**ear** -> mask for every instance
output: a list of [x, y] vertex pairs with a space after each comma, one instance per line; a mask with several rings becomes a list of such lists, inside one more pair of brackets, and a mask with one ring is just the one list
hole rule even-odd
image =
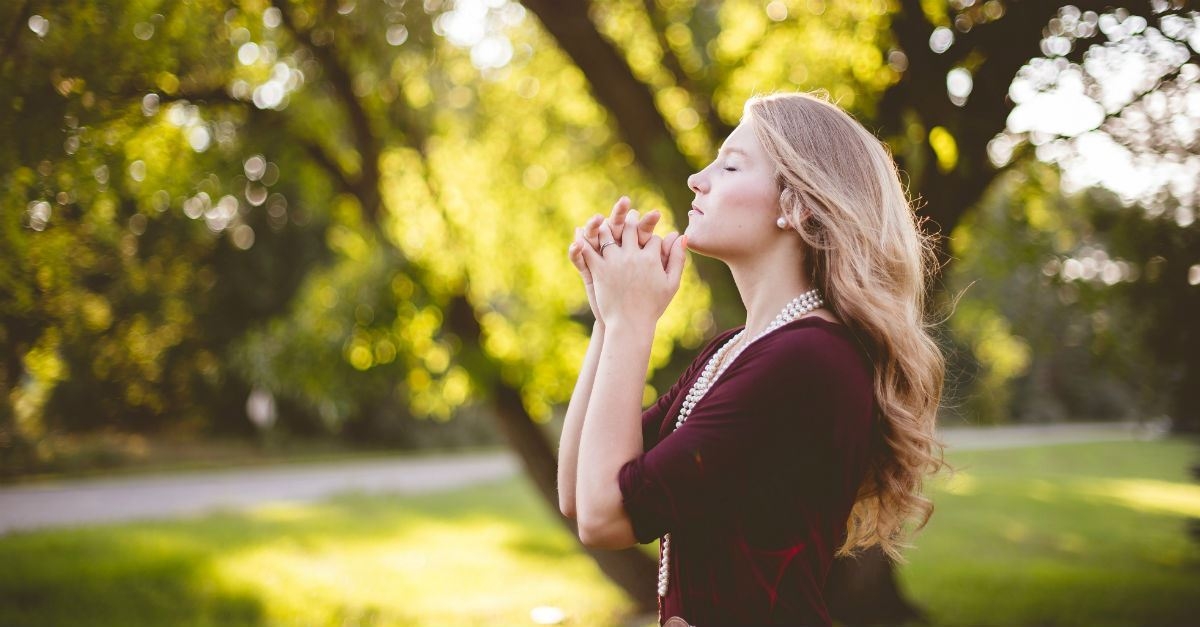
[[786, 210], [795, 203], [798, 199], [794, 191], [785, 184], [781, 179], [779, 183], [780, 189], [780, 193], [778, 201], [779, 207], [781, 211]]

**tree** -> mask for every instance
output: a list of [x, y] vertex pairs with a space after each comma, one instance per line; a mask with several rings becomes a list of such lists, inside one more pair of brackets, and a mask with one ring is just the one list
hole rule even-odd
[[[341, 11], [333, 3], [222, 4], [113, 8], [93, 1], [45, 6], [27, 2], [7, 18], [5, 79], [20, 107], [37, 115], [5, 116], [4, 128], [29, 141], [6, 155], [8, 206], [25, 207], [22, 225], [9, 224], [14, 254], [72, 249], [87, 242], [97, 223], [112, 233], [45, 290], [70, 305], [96, 300], [88, 273], [161, 228], [176, 230], [197, 242], [195, 250], [167, 241], [145, 262], [149, 271], [119, 267], [111, 272], [117, 285], [140, 284], [139, 294], [176, 284], [179, 270], [165, 261], [173, 254], [199, 277], [181, 289], [239, 280], [245, 270], [233, 250], [242, 248], [302, 273], [311, 273], [317, 260], [287, 248], [268, 250], [265, 234], [248, 240], [245, 228], [285, 215], [280, 232], [325, 241], [334, 275], [360, 262], [375, 266], [365, 277], [391, 276], [378, 312], [356, 301], [353, 322], [320, 330], [335, 341], [334, 358], [362, 371], [381, 366], [380, 376], [361, 380], [367, 390], [387, 389], [423, 414], [445, 415], [473, 397], [485, 399], [542, 494], [554, 501], [554, 454], [538, 424], [549, 418], [550, 402], [569, 388], [567, 372], [583, 353], [583, 326], [573, 316], [587, 309], [572, 268], [561, 263], [572, 225], [596, 210], [592, 200], [616, 196], [617, 177], [642, 188], [625, 146], [611, 139], [580, 78], [553, 55], [525, 56], [505, 72], [484, 76], [467, 51], [434, 34], [434, 16], [383, 6]], [[5, 315], [6, 351], [25, 415], [65, 426], [92, 384], [105, 357], [86, 347], [103, 339], [106, 326], [78, 323], [97, 316], [84, 307], [52, 316], [38, 309], [37, 275], [56, 276], [51, 264], [70, 257], [40, 254], [13, 267], [29, 269], [11, 282], [29, 294]], [[231, 350], [220, 337], [241, 336], [261, 318], [220, 319], [220, 302], [193, 312], [209, 324], [189, 328], [200, 339], [209, 325], [218, 327], [212, 342], [185, 343], [170, 332], [144, 350], [146, 333], [162, 324], [132, 321], [130, 336], [113, 338], [111, 352], [145, 366], [110, 378], [131, 388], [152, 389], [167, 400], [149, 414], [170, 421], [169, 409], [199, 396], [162, 388], [151, 375], [176, 360], [179, 371], [238, 383], [225, 397], [240, 400], [249, 384], [268, 383], [278, 364], [240, 374], [221, 364]], [[653, 607], [653, 561], [638, 551], [595, 554], [597, 562], [645, 608]], [[693, 276], [653, 353], [660, 365], [676, 342], [697, 343], [706, 329], [690, 319], [706, 296]], [[129, 297], [128, 311], [167, 315], [181, 307]], [[113, 394], [115, 407], [99, 407], [88, 425], [116, 421], [123, 396]], [[38, 432], [14, 419], [3, 426], [9, 441]], [[40, 182], [28, 162], [73, 175]], [[237, 407], [199, 401], [196, 409], [238, 415]], [[247, 335], [251, 350], [275, 340], [269, 331]], [[100, 40], [88, 55], [74, 54], [73, 41]], [[300, 406], [320, 395], [283, 388]], [[506, 19], [518, 26], [524, 12], [513, 4]], [[107, 28], [120, 36], [88, 37], [88, 30]], [[59, 337], [69, 328], [81, 329], [66, 347]], [[262, 188], [285, 185], [289, 193], [275, 197]], [[328, 413], [334, 423], [347, 418], [336, 404]], [[103, 176], [94, 176], [97, 160], [111, 160]], [[237, 305], [254, 302], [235, 290], [230, 296]], [[524, 109], [534, 114], [515, 121], [508, 112]], [[61, 356], [68, 350], [78, 357], [67, 369]], [[386, 383], [391, 364], [403, 383]], [[14, 334], [23, 319], [29, 321], [27, 337]], [[56, 80], [47, 85], [39, 68], [49, 68]], [[514, 242], [528, 255], [512, 256]]]

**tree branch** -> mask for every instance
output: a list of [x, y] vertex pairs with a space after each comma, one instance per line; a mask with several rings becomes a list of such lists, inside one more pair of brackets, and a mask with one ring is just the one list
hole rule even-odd
[[22, 30], [22, 26], [27, 23], [32, 11], [32, 6], [31, 1], [27, 0], [23, 2], [15, 20], [9, 29], [9, 33], [3, 43], [3, 48], [0, 52], [0, 71], [6, 68], [9, 60], [13, 58]]
[[[299, 133], [288, 133], [293, 141], [298, 144], [310, 158], [328, 174], [336, 186], [344, 193], [358, 194], [359, 182], [351, 177], [338, 163], [335, 157], [316, 138]], [[221, 86], [206, 86], [198, 89], [183, 90], [173, 95], [166, 94], [160, 95], [160, 100], [168, 102], [177, 101], [230, 104], [244, 108], [256, 121], [256, 125], [265, 123], [271, 118], [249, 102], [233, 97]]]
[[691, 196], [684, 183], [692, 169], [676, 145], [674, 135], [658, 110], [649, 86], [637, 79], [627, 62], [615, 47], [600, 34], [588, 15], [589, 2], [585, 0], [524, 0], [525, 6], [531, 10], [588, 79], [594, 98], [613, 115], [622, 136], [631, 147], [637, 160], [659, 185], [678, 224], [685, 224]]
[[[588, 14], [589, 0], [523, 0], [523, 4], [535, 14], [560, 47], [584, 74], [598, 103], [615, 119], [618, 131], [633, 150], [637, 162], [658, 186], [677, 225], [687, 225], [687, 215], [693, 196], [685, 181], [693, 169], [679, 148], [674, 136], [655, 103], [650, 86], [637, 79], [625, 59], [614, 45], [602, 36]], [[740, 302], [734, 285], [722, 263], [700, 256], [695, 266], [699, 275], [709, 287], [716, 302]], [[736, 321], [728, 309], [718, 309], [717, 325], [732, 326]]]
[[271, 0], [273, 5], [279, 9], [285, 28], [292, 33], [296, 40], [313, 54], [325, 71], [336, 96], [349, 120], [355, 146], [360, 155], [361, 168], [358, 176], [353, 182], [353, 188], [362, 205], [364, 216], [368, 222], [378, 225], [382, 217], [379, 162], [381, 153], [379, 140], [372, 128], [370, 117], [363, 104], [354, 94], [352, 77], [332, 48], [316, 44], [310, 30], [301, 30], [296, 23], [293, 9], [289, 0]]
[[667, 25], [662, 19], [657, 7], [655, 0], [643, 0], [645, 9], [662, 51], [662, 62], [675, 79], [676, 84], [688, 92], [693, 107], [703, 115], [712, 137], [718, 138], [727, 136], [733, 129], [721, 119], [710, 97], [702, 96], [705, 92], [699, 89], [693, 77], [686, 72], [678, 56], [673, 50], [666, 36]]

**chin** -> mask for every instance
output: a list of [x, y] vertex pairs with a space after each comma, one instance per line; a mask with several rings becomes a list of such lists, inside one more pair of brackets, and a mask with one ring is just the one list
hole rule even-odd
[[712, 258], [719, 258], [718, 254], [708, 246], [707, 247], [703, 237], [693, 240], [693, 236], [685, 231], [687, 238], [686, 247], [689, 252]]

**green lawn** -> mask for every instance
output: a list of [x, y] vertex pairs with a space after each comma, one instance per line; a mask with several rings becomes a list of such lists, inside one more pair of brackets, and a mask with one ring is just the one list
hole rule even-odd
[[936, 625], [1028, 625], [1051, 626], [1179, 625], [1200, 622], [1200, 545], [1187, 539], [1186, 517], [1200, 517], [1200, 486], [1188, 477], [1187, 467], [1200, 460], [1200, 449], [1186, 441], [1101, 443], [958, 453], [950, 459], [961, 471], [934, 491], [936, 508], [933, 518], [917, 539], [902, 575], [907, 591], [927, 608]]
[[[530, 610], [539, 606], [561, 607], [571, 625], [618, 625], [628, 622], [629, 604], [604, 578], [523, 480], [513, 480], [439, 495], [397, 498], [346, 496], [316, 504], [265, 507], [250, 513], [227, 513], [186, 521], [101, 526], [77, 530], [28, 533], [0, 538], [0, 625], [531, 625]], [[1074, 445], [954, 454], [951, 460], [962, 472], [933, 489], [937, 510], [901, 572], [905, 589], [941, 625], [1134, 625], [1187, 623], [1200, 615], [1200, 549], [1184, 535], [1186, 516], [1200, 516], [1200, 487], [1187, 478], [1186, 466], [1196, 460], [1197, 448], [1182, 441]]]

